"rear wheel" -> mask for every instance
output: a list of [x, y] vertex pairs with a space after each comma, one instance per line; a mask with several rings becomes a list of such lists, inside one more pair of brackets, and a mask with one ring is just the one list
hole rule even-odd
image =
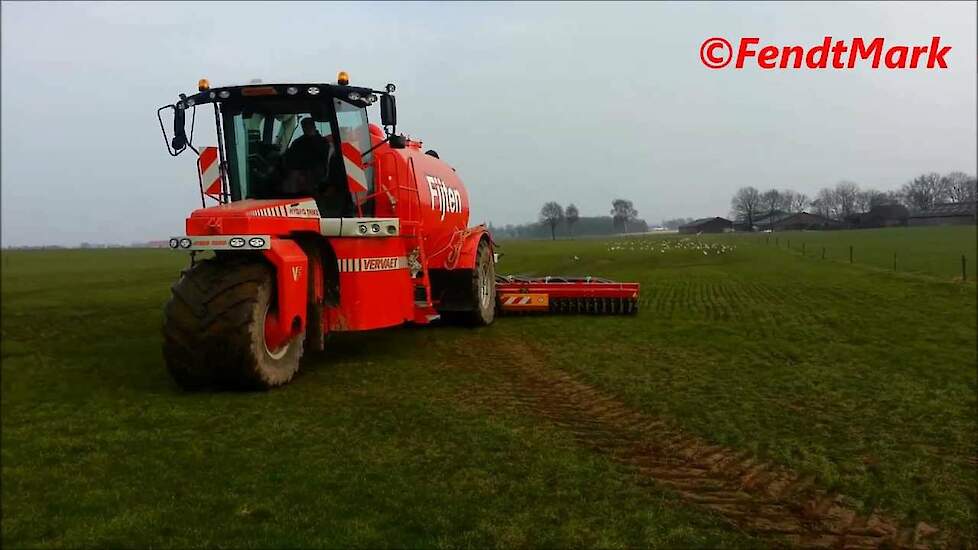
[[478, 246], [475, 265], [472, 271], [471, 292], [473, 308], [468, 314], [468, 321], [474, 325], [488, 325], [492, 323], [495, 317], [496, 303], [495, 274], [493, 256], [489, 244], [486, 240], [482, 240]]
[[215, 386], [225, 386], [255, 389], [266, 389], [287, 383], [297, 373], [303, 350], [304, 333], [281, 342], [275, 340], [276, 298], [273, 270], [267, 264], [252, 258], [228, 260], [215, 258], [201, 262], [184, 272], [181, 278], [172, 288], [173, 294], [164, 311], [163, 352], [168, 370], [179, 385], [187, 389]]

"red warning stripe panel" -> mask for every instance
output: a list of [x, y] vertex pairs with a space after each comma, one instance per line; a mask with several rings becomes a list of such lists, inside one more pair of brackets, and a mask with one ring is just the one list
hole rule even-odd
[[348, 188], [351, 193], [362, 193], [367, 191], [368, 185], [366, 174], [363, 167], [362, 156], [360, 151], [351, 143], [346, 142], [341, 144], [341, 150], [347, 175]]
[[218, 161], [218, 151], [217, 147], [212, 146], [202, 147], [201, 153], [197, 162], [202, 184], [205, 194], [215, 196], [219, 196], [221, 191], [221, 177], [220, 164]]
[[526, 293], [520, 293], [518, 294], [500, 294], [499, 300], [504, 309], [549, 309], [549, 297], [547, 294], [537, 293], [530, 294]]

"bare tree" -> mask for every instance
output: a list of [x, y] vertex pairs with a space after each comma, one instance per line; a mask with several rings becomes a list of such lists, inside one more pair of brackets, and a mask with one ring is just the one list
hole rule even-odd
[[782, 192], [783, 204], [785, 210], [790, 213], [795, 213], [802, 212], [810, 203], [809, 197], [805, 194], [791, 190], [786, 190]]
[[661, 221], [661, 226], [670, 229], [676, 229], [682, 226], [693, 222], [695, 218], [685, 218], [681, 217], [679, 218], [669, 219]]
[[568, 227], [568, 231], [572, 234], [573, 225], [579, 220], [579, 210], [573, 203], [567, 206], [564, 213], [566, 223]]
[[941, 178], [943, 182], [942, 189], [950, 202], [975, 202], [978, 197], [978, 179], [974, 176], [970, 176], [962, 172], [952, 172], [945, 175]]
[[888, 203], [888, 197], [886, 193], [873, 189], [869, 189], [867, 190], [858, 192], [856, 195], [854, 208], [855, 212], [867, 212], [873, 208]]
[[751, 186], [747, 186], [739, 189], [731, 200], [731, 207], [732, 215], [737, 219], [746, 222], [749, 231], [753, 230], [754, 220], [759, 212], [762, 204], [761, 195], [757, 189]]
[[836, 215], [839, 219], [843, 219], [857, 212], [856, 208], [859, 195], [859, 186], [855, 183], [848, 181], [842, 181], [837, 184], [834, 190], [836, 205]]
[[552, 240], [555, 240], [555, 228], [564, 219], [564, 211], [560, 204], [552, 201], [544, 204], [539, 215], [540, 222], [549, 225], [551, 232]]
[[945, 199], [941, 183], [941, 177], [936, 173], [929, 173], [918, 176], [901, 187], [901, 194], [906, 206], [912, 210], [926, 210]]
[[623, 226], [623, 232], [627, 232], [628, 222], [636, 219], [638, 212], [634, 207], [632, 201], [618, 198], [612, 201], [612, 208], [610, 212], [613, 217], [613, 222], [616, 227]]
[[765, 192], [761, 195], [762, 210], [770, 215], [781, 209], [783, 198], [781, 192], [775, 189], [772, 189]]
[[815, 198], [811, 203], [811, 205], [817, 215], [828, 218], [836, 217], [838, 210], [836, 193], [832, 190], [828, 188], [823, 188], [818, 191]]

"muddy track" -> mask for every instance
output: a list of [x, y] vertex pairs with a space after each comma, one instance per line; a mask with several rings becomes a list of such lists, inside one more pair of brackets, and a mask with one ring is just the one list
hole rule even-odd
[[785, 468], [756, 460], [750, 453], [712, 445], [648, 415], [642, 414], [566, 373], [548, 366], [528, 344], [511, 341], [472, 346], [460, 351], [464, 366], [492, 373], [499, 383], [481, 387], [470, 398], [488, 406], [507, 404], [543, 418], [571, 433], [578, 443], [636, 471], [638, 479], [673, 490], [686, 500], [719, 514], [738, 527], [778, 544], [809, 548], [930, 548], [963, 545], [926, 524], [908, 525], [880, 514], [860, 515], [846, 497], [820, 489], [813, 478], [801, 476]]

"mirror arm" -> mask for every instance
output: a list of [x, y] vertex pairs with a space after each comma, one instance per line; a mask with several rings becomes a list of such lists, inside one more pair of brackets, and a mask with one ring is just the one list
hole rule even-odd
[[388, 134], [386, 138], [379, 142], [375, 145], [369, 148], [368, 150], [361, 154], [361, 158], [367, 157], [367, 154], [371, 153], [377, 148], [382, 145], [386, 143], [390, 140], [392, 134]]

